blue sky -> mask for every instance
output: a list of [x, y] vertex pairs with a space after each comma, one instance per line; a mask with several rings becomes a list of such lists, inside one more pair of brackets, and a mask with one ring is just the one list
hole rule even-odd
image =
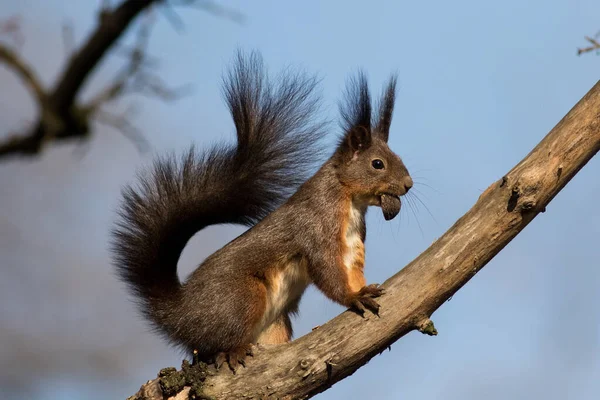
[[[378, 91], [393, 70], [399, 74], [399, 92], [389, 146], [403, 157], [417, 184], [417, 194], [427, 207], [404, 208], [399, 218], [386, 223], [377, 211], [369, 213], [366, 274], [369, 282], [382, 282], [418, 255], [472, 206], [481, 192], [518, 162], [600, 78], [598, 55], [576, 56], [576, 47], [585, 45], [583, 38], [600, 30], [598, 2], [512, 1], [502, 2], [454, 1], [409, 2], [389, 1], [220, 2], [247, 15], [243, 26], [192, 9], [178, 8], [186, 30], [179, 35], [159, 12], [149, 52], [160, 59], [160, 76], [173, 85], [192, 83], [195, 92], [173, 104], [138, 98], [141, 111], [134, 121], [152, 145], [153, 152], [141, 156], [120, 133], [99, 125], [84, 155], [76, 144], [51, 149], [34, 161], [13, 161], [0, 165], [0, 248], [2, 258], [0, 288], [0, 398], [126, 398], [163, 366], [178, 365], [179, 355], [148, 331], [113, 274], [108, 251], [108, 232], [114, 222], [120, 187], [133, 179], [136, 170], [147, 164], [155, 153], [185, 150], [192, 142], [204, 147], [224, 137], [233, 138], [232, 124], [220, 96], [219, 77], [237, 48], [259, 50], [273, 72], [291, 63], [321, 75], [326, 116], [334, 120], [345, 79], [359, 67], [367, 71], [373, 90]], [[446, 399], [595, 398], [600, 390], [600, 251], [598, 245], [600, 237], [600, 160], [594, 159], [577, 175], [538, 218], [432, 317], [440, 334], [432, 338], [412, 332], [360, 370], [317, 398]], [[0, 17], [21, 14], [26, 41], [21, 53], [33, 64], [44, 81], [51, 84], [65, 60], [60, 23], [72, 20], [79, 45], [95, 22], [97, 2], [23, 1], [0, 4]], [[34, 114], [33, 101], [13, 75], [0, 66], [0, 135], [24, 127]], [[242, 230], [234, 227], [214, 227], [195, 236], [186, 249], [180, 263], [183, 275]], [[312, 288], [303, 300], [294, 330], [301, 335], [343, 311]], [[83, 94], [87, 97], [108, 82], [123, 60], [113, 55], [103, 63]], [[133, 98], [111, 107], [118, 112]], [[333, 123], [330, 138], [339, 132]]]

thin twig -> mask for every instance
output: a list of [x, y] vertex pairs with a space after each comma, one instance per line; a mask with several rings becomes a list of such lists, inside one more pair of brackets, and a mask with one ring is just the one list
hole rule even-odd
[[138, 73], [145, 63], [146, 57], [146, 49], [149, 41], [151, 25], [147, 20], [141, 26], [138, 32], [135, 47], [130, 51], [128, 64], [119, 72], [111, 84], [93, 98], [84, 108], [92, 114], [101, 106], [111, 101], [116, 99], [126, 92], [131, 79]]
[[7, 46], [0, 44], [0, 60], [14, 71], [26, 84], [31, 90], [38, 104], [42, 106], [46, 98], [46, 92], [41, 82], [32, 69], [26, 62], [19, 57], [19, 55]]
[[600, 42], [588, 36], [584, 36], [586, 40], [591, 43], [591, 46], [590, 46], [583, 48], [578, 48], [578, 55], [596, 50], [600, 50]]

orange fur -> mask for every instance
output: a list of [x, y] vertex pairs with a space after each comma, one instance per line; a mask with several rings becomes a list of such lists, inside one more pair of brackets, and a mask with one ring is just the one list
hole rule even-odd
[[282, 344], [287, 343], [291, 341], [292, 334], [291, 325], [289, 319], [287, 315], [281, 317], [264, 330], [260, 335], [257, 340], [258, 343], [263, 344]]
[[267, 340], [271, 343], [285, 343], [291, 339], [291, 325], [289, 321], [288, 314], [297, 310], [299, 300], [304, 291], [311, 281], [308, 273], [306, 261], [296, 256], [282, 261], [267, 269], [263, 282], [263, 286], [265, 290], [265, 308], [254, 330], [255, 336], [259, 340]]
[[339, 267], [343, 269], [347, 278], [347, 285], [350, 292], [357, 292], [366, 285], [366, 280], [364, 276], [364, 268], [365, 250], [363, 242], [352, 219], [357, 217], [352, 201], [348, 200], [341, 211], [341, 217], [342, 221], [340, 235], [340, 246], [342, 253], [341, 258], [341, 262]]
[[353, 292], [357, 292], [366, 285], [366, 280], [364, 276], [364, 245], [361, 246], [356, 249], [356, 257], [352, 266], [347, 272], [348, 277], [348, 281], [350, 288]]
[[249, 305], [252, 311], [251, 312], [252, 316], [248, 322], [250, 326], [254, 326], [254, 328], [248, 332], [252, 336], [247, 338], [247, 342], [253, 343], [258, 335], [261, 325], [261, 321], [263, 320], [268, 304], [267, 298], [268, 294], [267, 286], [265, 284], [264, 277], [257, 277], [260, 279], [253, 280], [249, 288], [252, 294], [253, 301]]

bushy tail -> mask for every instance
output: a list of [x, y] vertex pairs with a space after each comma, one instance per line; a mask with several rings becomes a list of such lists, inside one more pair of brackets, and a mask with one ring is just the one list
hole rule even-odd
[[233, 66], [224, 79], [224, 95], [234, 121], [237, 134], [237, 146], [217, 146], [200, 153], [192, 149], [179, 160], [173, 156], [158, 159], [151, 170], [141, 175], [138, 185], [126, 187], [118, 225], [113, 234], [113, 252], [118, 273], [136, 296], [145, 315], [158, 327], [164, 324], [169, 307], [177, 303], [180, 285], [176, 270], [179, 257], [187, 242], [195, 233], [209, 225], [224, 223], [253, 225], [277, 207], [305, 180], [318, 152], [318, 143], [322, 135], [323, 124], [314, 122], [319, 100], [315, 93], [317, 82], [316, 78], [288, 70], [273, 81], [269, 81], [260, 56], [255, 53], [245, 56], [239, 52]]

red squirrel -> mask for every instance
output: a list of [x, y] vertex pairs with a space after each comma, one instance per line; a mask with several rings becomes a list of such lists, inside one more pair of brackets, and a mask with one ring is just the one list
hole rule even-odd
[[[236, 128], [237, 146], [216, 146], [199, 154], [192, 148], [183, 158], [164, 157], [157, 160], [151, 170], [141, 176], [139, 185], [126, 187], [118, 225], [114, 232], [113, 248], [117, 271], [136, 297], [142, 312], [169, 341], [190, 351], [197, 351], [199, 359], [213, 361], [218, 369], [225, 361], [233, 371], [245, 362], [254, 344], [277, 344], [289, 342], [293, 336], [290, 315], [297, 312], [300, 299], [309, 284], [315, 284], [328, 298], [361, 314], [368, 310], [378, 314], [379, 306], [376, 300], [384, 291], [376, 284], [366, 285], [364, 274], [366, 224], [365, 215], [368, 206], [380, 206], [386, 219], [393, 219], [400, 211], [400, 199], [412, 186], [413, 182], [403, 162], [387, 145], [395, 98], [396, 77], [392, 76], [383, 92], [377, 112], [373, 113], [367, 80], [362, 73], [348, 83], [345, 105], [341, 106], [343, 132], [333, 153], [314, 175], [307, 178], [324, 125], [312, 120], [319, 104], [315, 92], [317, 80], [299, 73], [286, 73], [276, 82], [268, 80], [260, 55], [253, 53], [248, 56], [239, 53], [224, 81], [224, 94]], [[208, 226], [223, 223], [243, 224], [251, 228], [211, 255], [182, 283], [177, 276], [177, 262], [187, 242], [195, 233]]]

